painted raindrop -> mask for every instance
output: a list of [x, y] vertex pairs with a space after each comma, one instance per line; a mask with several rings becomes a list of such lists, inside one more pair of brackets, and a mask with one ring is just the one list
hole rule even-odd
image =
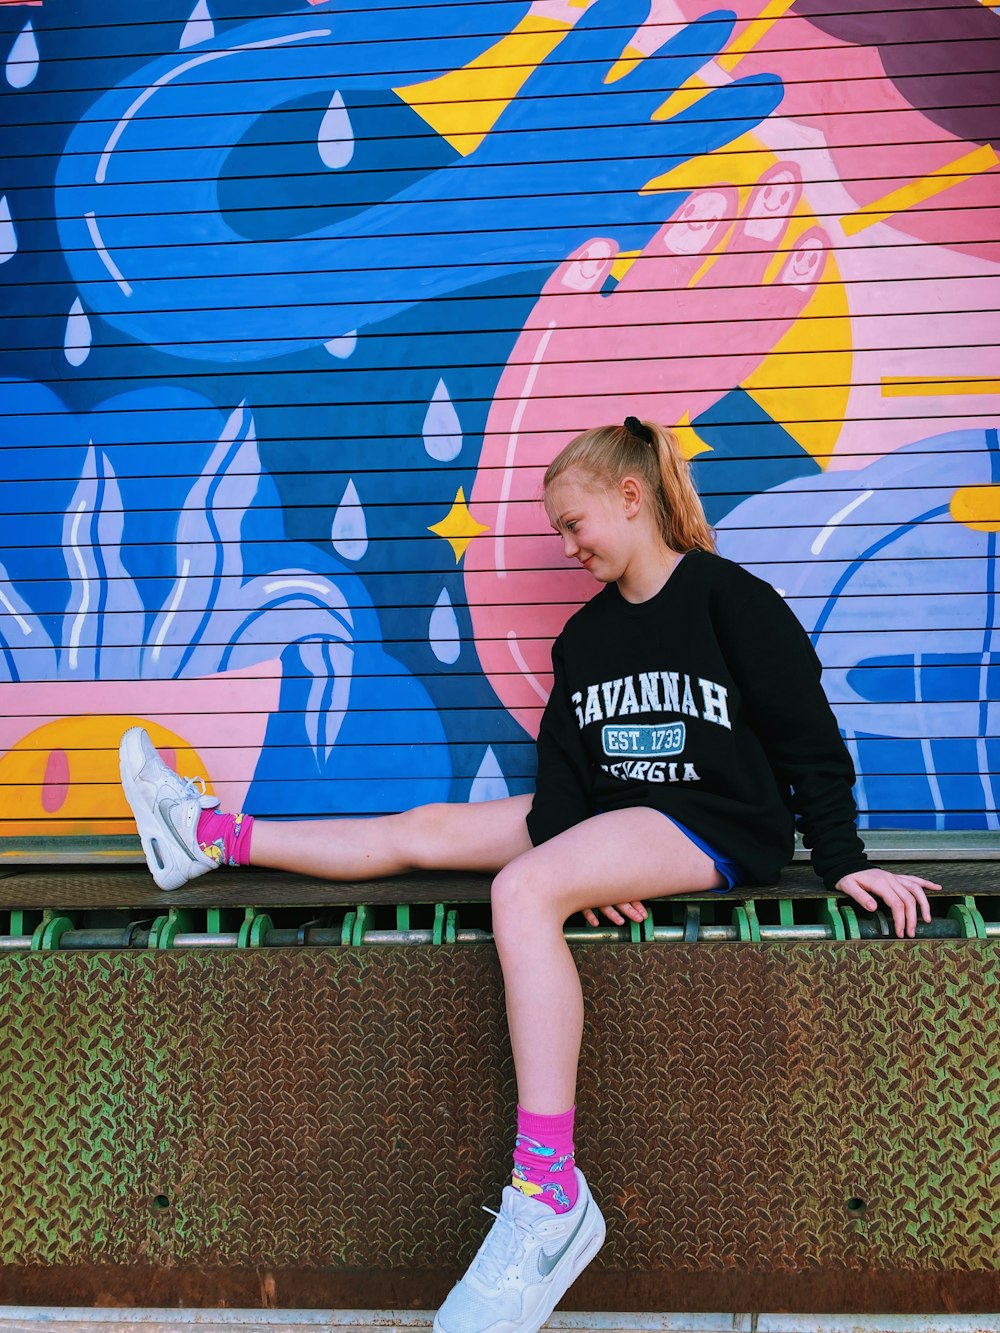
[[6, 64], [5, 72], [8, 83], [19, 90], [29, 85], [37, 75], [39, 64], [39, 54], [36, 37], [30, 19], [19, 34], [12, 46]]
[[17, 237], [6, 195], [0, 198], [0, 263], [6, 263], [17, 252]]
[[509, 789], [492, 747], [488, 746], [470, 790], [469, 802], [473, 803], [507, 798], [510, 794]]
[[431, 613], [429, 624], [429, 639], [432, 650], [436, 658], [443, 663], [452, 664], [457, 660], [461, 652], [461, 639], [457, 618], [447, 589], [443, 589], [439, 596]]
[[333, 169], [342, 168], [350, 162], [354, 154], [355, 142], [353, 127], [341, 93], [338, 89], [334, 94], [321, 123], [318, 138], [318, 149], [321, 159], [326, 166]]
[[331, 540], [335, 551], [345, 559], [355, 561], [361, 559], [367, 551], [368, 540], [365, 513], [352, 478], [348, 483], [334, 516], [331, 529]]
[[179, 43], [179, 49], [183, 50], [199, 43], [212, 39], [215, 35], [214, 23], [210, 14], [206, 0], [198, 0], [183, 30]]
[[348, 359], [353, 353], [357, 344], [357, 330], [353, 330], [348, 333], [327, 341], [324, 345], [327, 351], [337, 359]]
[[438, 382], [424, 419], [423, 428], [423, 442], [427, 455], [439, 461], [450, 461], [457, 457], [463, 447], [463, 436], [458, 416], [443, 379]]
[[81, 300], [78, 296], [71, 306], [67, 320], [64, 341], [64, 355], [71, 366], [80, 366], [86, 361], [90, 353], [92, 340], [92, 332], [90, 322], [82, 306]]

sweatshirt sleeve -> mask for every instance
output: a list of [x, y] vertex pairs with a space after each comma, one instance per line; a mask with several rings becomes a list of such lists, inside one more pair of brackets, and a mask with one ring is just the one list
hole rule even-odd
[[822, 666], [806, 632], [782, 597], [768, 583], [741, 569], [734, 587], [716, 588], [716, 613], [724, 654], [742, 696], [748, 723], [760, 739], [774, 771], [791, 788], [797, 828], [811, 853], [812, 867], [831, 891], [842, 876], [865, 869], [869, 862], [856, 827], [857, 809], [853, 794], [856, 771], [821, 683]]
[[553, 687], [542, 718], [537, 744], [538, 763], [535, 795], [527, 820], [528, 832], [533, 845], [537, 846], [587, 818], [593, 813], [591, 807], [592, 776], [578, 725], [572, 710], [563, 662], [561, 644], [557, 638], [552, 651]]

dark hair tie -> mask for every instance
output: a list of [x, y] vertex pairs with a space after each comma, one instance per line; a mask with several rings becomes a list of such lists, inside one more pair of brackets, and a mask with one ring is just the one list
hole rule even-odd
[[634, 416], [627, 416], [624, 422], [625, 428], [632, 434], [639, 438], [647, 445], [652, 446], [654, 442], [652, 432], [639, 419]]

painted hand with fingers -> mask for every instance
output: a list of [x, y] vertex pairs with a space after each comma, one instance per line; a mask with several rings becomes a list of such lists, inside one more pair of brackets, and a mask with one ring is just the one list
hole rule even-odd
[[875, 911], [879, 905], [877, 899], [881, 898], [891, 911], [897, 937], [915, 937], [918, 911], [925, 923], [931, 920], [930, 906], [925, 890], [938, 891], [943, 886], [916, 876], [896, 874], [880, 868], [872, 868], [845, 876], [837, 882], [836, 889], [851, 898], [867, 911]]
[[648, 913], [642, 902], [627, 902], [594, 909], [584, 909], [582, 914], [589, 925], [594, 926], [599, 926], [597, 911], [601, 912], [616, 925], [624, 925], [626, 917], [636, 922], [641, 922], [647, 917]]
[[726, 184], [696, 191], [667, 219], [610, 292], [605, 289], [619, 255], [618, 239], [596, 237], [577, 249], [549, 278], [513, 350], [494, 397], [471, 501], [474, 516], [491, 530], [470, 546], [465, 559], [466, 583], [480, 659], [501, 701], [533, 735], [551, 684], [549, 661], [551, 643], [571, 614], [599, 589], [587, 571], [565, 564], [558, 539], [548, 533], [539, 501], [544, 469], [572, 435], [597, 423], [620, 421], [630, 414], [670, 423], [694, 419], [738, 385], [768, 356], [813, 295], [827, 261], [828, 239], [816, 226], [789, 244], [785, 239], [801, 193], [801, 176], [793, 163], [781, 162], [763, 173], [740, 209], [739, 190]]

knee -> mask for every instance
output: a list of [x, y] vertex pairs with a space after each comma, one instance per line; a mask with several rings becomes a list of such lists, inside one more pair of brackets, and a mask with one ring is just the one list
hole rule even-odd
[[513, 930], [523, 931], [526, 922], [541, 915], [560, 916], [560, 925], [565, 916], [560, 911], [554, 887], [540, 872], [530, 853], [513, 860], [494, 877], [491, 890], [491, 901], [494, 935], [501, 935]]
[[447, 837], [446, 820], [449, 812], [454, 809], [443, 802], [414, 807], [393, 817], [396, 824], [395, 831], [400, 855], [412, 870], [429, 870], [439, 868], [441, 864], [441, 850]]

